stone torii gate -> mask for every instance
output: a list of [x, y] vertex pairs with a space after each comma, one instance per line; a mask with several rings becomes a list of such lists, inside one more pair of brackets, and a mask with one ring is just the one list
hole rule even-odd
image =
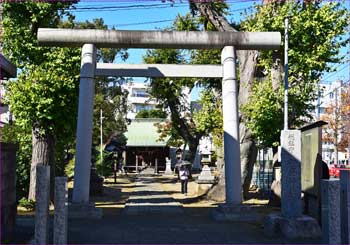
[[[233, 207], [239, 206], [242, 201], [239, 133], [238, 98], [236, 67], [236, 50], [278, 49], [281, 44], [281, 36], [279, 32], [215, 32], [173, 31], [133, 31], [61, 29], [39, 28], [38, 33], [38, 40], [41, 45], [72, 47], [82, 47], [82, 56], [80, 82], [76, 151], [75, 180], [73, 194], [73, 203], [84, 205], [89, 205], [89, 191], [91, 156], [92, 127], [94, 89], [94, 76], [122, 76], [145, 77], [222, 77], [224, 144], [226, 195], [226, 206]], [[222, 48], [222, 65], [129, 65], [96, 63], [96, 48], [167, 48], [190, 49], [205, 49]]]

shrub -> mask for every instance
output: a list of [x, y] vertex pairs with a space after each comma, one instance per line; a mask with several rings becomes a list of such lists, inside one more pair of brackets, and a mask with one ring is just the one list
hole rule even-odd
[[20, 199], [19, 202], [19, 206], [24, 208], [28, 210], [29, 211], [34, 211], [35, 209], [35, 201], [30, 199], [28, 199], [24, 197]]

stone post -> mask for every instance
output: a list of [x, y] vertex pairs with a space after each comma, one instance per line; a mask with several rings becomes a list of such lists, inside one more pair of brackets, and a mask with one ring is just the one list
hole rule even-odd
[[138, 174], [138, 155], [136, 155], [136, 160], [135, 173]]
[[222, 55], [221, 60], [223, 67], [222, 93], [223, 101], [223, 117], [224, 139], [224, 148], [225, 170], [226, 205], [237, 205], [241, 204], [242, 199], [240, 155], [239, 130], [238, 103], [237, 76], [236, 78], [236, 54], [234, 46], [226, 46], [222, 51]]
[[18, 148], [17, 144], [6, 143], [0, 142], [0, 187], [1, 193], [0, 200], [1, 200], [0, 204], [1, 210], [0, 208], [1, 233], [0, 231], [1, 244], [5, 243], [5, 241], [11, 241], [15, 235], [16, 219], [17, 212], [16, 189], [16, 152]]
[[36, 167], [36, 188], [35, 223], [35, 229], [34, 244], [48, 244], [49, 240], [48, 241], [49, 227], [49, 211], [50, 189], [50, 166], [44, 166], [40, 165]]
[[168, 175], [172, 175], [173, 174], [171, 168], [171, 161], [167, 156], [166, 158], [166, 166], [165, 173], [163, 174]]
[[340, 209], [341, 231], [341, 244], [350, 244], [350, 171], [348, 170], [341, 170], [340, 175]]
[[300, 217], [302, 213], [301, 202], [301, 134], [300, 130], [283, 130], [281, 133], [281, 140], [282, 150], [281, 154], [282, 162], [281, 166], [282, 168], [281, 202], [282, 216], [286, 218], [293, 218]]
[[340, 190], [339, 179], [331, 179], [329, 180], [322, 180], [321, 187], [321, 198], [322, 202], [321, 206], [322, 214], [322, 229], [323, 243], [330, 244], [341, 244], [340, 217]]
[[53, 244], [67, 244], [68, 221], [68, 194], [67, 177], [56, 177], [55, 180], [55, 204], [54, 221], [54, 225]]
[[77, 133], [76, 156], [75, 167], [74, 174], [75, 178], [73, 194], [73, 203], [88, 203], [89, 201], [91, 155], [92, 133], [92, 127], [94, 96], [94, 77], [96, 66], [96, 47], [92, 44], [84, 44], [82, 48], [82, 57], [80, 78], [79, 101], [78, 114]]
[[154, 169], [155, 172], [153, 173], [158, 174], [158, 160], [156, 157], [155, 162], [155, 171]]

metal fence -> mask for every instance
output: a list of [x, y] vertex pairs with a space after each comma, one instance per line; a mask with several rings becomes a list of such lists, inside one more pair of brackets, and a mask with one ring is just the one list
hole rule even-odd
[[258, 155], [257, 160], [254, 166], [252, 178], [252, 184], [259, 188], [263, 193], [269, 194], [271, 190], [271, 186], [273, 179], [273, 175], [272, 158], [270, 152], [269, 154], [270, 149], [264, 149], [260, 150]]

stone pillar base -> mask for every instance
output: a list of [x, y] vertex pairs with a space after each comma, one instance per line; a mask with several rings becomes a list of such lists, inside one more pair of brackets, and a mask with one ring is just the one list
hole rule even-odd
[[69, 219], [101, 219], [103, 215], [102, 213], [102, 209], [98, 208], [95, 207], [94, 203], [69, 203], [69, 208], [68, 215]]
[[259, 221], [262, 217], [254, 211], [253, 212], [249, 206], [239, 205], [220, 204], [214, 211], [212, 214], [215, 221]]
[[302, 238], [320, 238], [322, 235], [320, 227], [316, 219], [309, 216], [303, 215], [297, 218], [284, 218], [281, 214], [275, 213], [267, 216], [264, 221], [264, 234], [267, 236], [277, 236], [282, 235], [287, 238], [291, 239]]

